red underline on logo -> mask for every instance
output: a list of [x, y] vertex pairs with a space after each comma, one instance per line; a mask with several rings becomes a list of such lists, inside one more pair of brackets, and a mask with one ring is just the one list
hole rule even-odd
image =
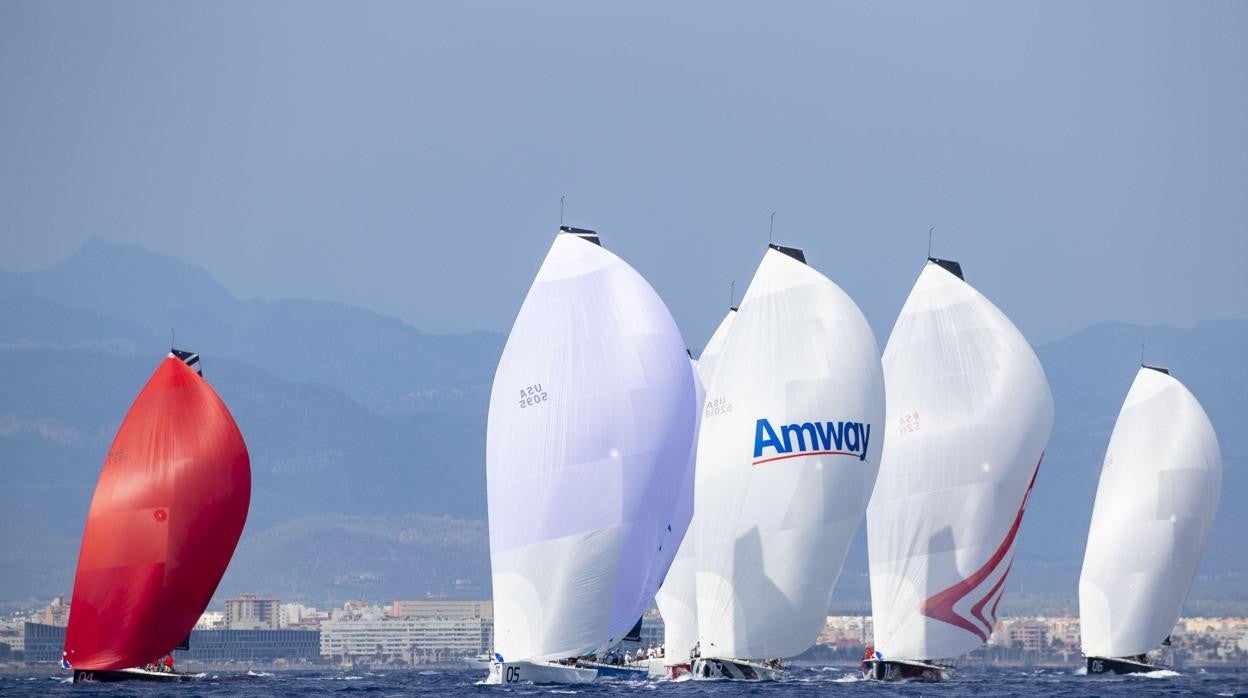
[[823, 455], [838, 455], [859, 456], [858, 453], [839, 451], [817, 451], [815, 452], [805, 452], [785, 455], [754, 461], [752, 465], [757, 465], [779, 460], [800, 457]]

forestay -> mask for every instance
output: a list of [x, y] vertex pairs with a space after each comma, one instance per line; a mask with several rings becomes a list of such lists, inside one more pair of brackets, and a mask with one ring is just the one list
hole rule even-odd
[[1138, 373], [1126, 397], [1110, 439], [1099, 481], [1079, 588], [1082, 644], [1086, 656], [1127, 657], [1143, 654], [1157, 647], [1174, 629], [1198, 567], [1219, 501], [1222, 471], [1220, 449], [1212, 426], [1203, 408], [1183, 384], [1162, 370], [1143, 366]]
[[665, 564], [659, 551], [672, 532], [689, 524], [673, 520], [679, 488], [689, 469], [695, 411], [693, 377], [683, 340], [667, 308], [638, 272], [590, 239], [565, 232], [558, 234], [518, 314], [499, 363], [492, 388], [487, 436], [487, 483], [495, 616], [495, 650], [508, 661], [556, 659], [590, 653], [615, 643], [636, 623], [655, 593], [655, 565]]
[[699, 642], [702, 656], [743, 659], [793, 656], [810, 647], [823, 627], [831, 593], [874, 483], [880, 451], [879, 429], [883, 415], [883, 382], [874, 335], [859, 309], [843, 291], [818, 271], [773, 246], [767, 251], [736, 314], [714, 371], [707, 377], [707, 398], [699, 438], [695, 495], [696, 587]]
[[1025, 338], [1002, 312], [962, 278], [956, 263], [932, 261], [926, 264], [903, 307], [885, 349], [883, 359], [887, 400], [883, 456], [878, 480], [867, 512], [870, 576], [876, 650], [886, 659], [929, 660], [955, 657], [982, 645], [991, 633], [1012, 561], [1026, 502], [1052, 428], [1053, 402], [1043, 369]]

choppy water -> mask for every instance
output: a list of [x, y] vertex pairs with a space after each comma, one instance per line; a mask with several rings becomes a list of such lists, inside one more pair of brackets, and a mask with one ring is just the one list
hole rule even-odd
[[198, 682], [177, 685], [132, 683], [74, 686], [53, 671], [0, 674], [0, 696], [228, 696], [253, 697], [370, 696], [387, 697], [435, 695], [495, 696], [576, 696], [663, 695], [684, 698], [749, 695], [876, 697], [881, 696], [1034, 696], [1150, 696], [1155, 695], [1248, 696], [1248, 669], [1160, 672], [1150, 675], [1123, 677], [1086, 677], [1067, 671], [1048, 669], [961, 669], [952, 680], [941, 684], [884, 684], [864, 681], [847, 668], [797, 668], [789, 681], [776, 683], [693, 682], [640, 681], [636, 682], [603, 682], [586, 686], [479, 686], [484, 670], [443, 671], [339, 672], [211, 673]]

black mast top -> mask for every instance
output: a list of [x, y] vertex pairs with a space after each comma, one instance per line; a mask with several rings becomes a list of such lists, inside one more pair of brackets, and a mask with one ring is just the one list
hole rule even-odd
[[934, 263], [954, 275], [958, 278], [964, 280], [964, 278], [960, 264], [955, 261], [936, 258], [932, 257], [928, 257], [928, 261]]
[[775, 250], [792, 258], [806, 265], [806, 259], [803, 250], [799, 248], [785, 246], [773, 243], [768, 244], [769, 249]]
[[587, 229], [582, 229], [569, 226], [560, 226], [559, 232], [565, 234], [569, 234], [580, 238], [597, 245], [601, 246], [601, 242], [599, 236], [595, 231]]

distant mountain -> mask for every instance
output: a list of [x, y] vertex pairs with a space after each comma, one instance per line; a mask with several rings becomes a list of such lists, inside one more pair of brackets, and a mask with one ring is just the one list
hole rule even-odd
[[1025, 584], [1027, 591], [1075, 594], [1099, 472], [1112, 428], [1140, 362], [1142, 342], [1147, 363], [1171, 367], [1172, 373], [1192, 391], [1209, 415], [1219, 439], [1223, 460], [1223, 482], [1221, 502], [1193, 594], [1196, 601], [1213, 597], [1238, 599], [1248, 611], [1248, 552], [1241, 539], [1248, 526], [1248, 510], [1238, 504], [1248, 495], [1248, 435], [1242, 427], [1248, 415], [1248, 320], [1205, 322], [1185, 329], [1164, 326], [1145, 328], [1117, 323], [1101, 323], [1062, 340], [1037, 348], [1052, 387], [1055, 404], [1054, 432], [1025, 519], [1015, 571], [1019, 576], [1012, 589]]
[[356, 307], [330, 302], [301, 300], [239, 301], [200, 268], [133, 246], [90, 240], [74, 255], [47, 270], [21, 273], [0, 271], [0, 297], [24, 295], [101, 319], [125, 322], [127, 339], [144, 348], [168, 347], [171, 330], [176, 332], [178, 344], [198, 351], [207, 359], [233, 359], [252, 364], [286, 380], [317, 383], [334, 387], [373, 410], [389, 414], [428, 410], [480, 413], [488, 399], [489, 384], [505, 337], [496, 333], [478, 332], [465, 335], [437, 335], [423, 332], [400, 321]]
[[[268, 561], [289, 560], [257, 546], [277, 527], [326, 516], [437, 516], [470, 528], [484, 518], [484, 416], [489, 384], [503, 338], [497, 334], [433, 335], [355, 307], [310, 301], [244, 302], [232, 298], [202, 270], [137, 248], [95, 241], [69, 259], [45, 272], [0, 274], [0, 469], [5, 475], [0, 504], [0, 601], [68, 591], [86, 511], [104, 454], [130, 404], [168, 348], [167, 326], [178, 325], [178, 345], [202, 352], [205, 375], [229, 405], [248, 443], [253, 469], [253, 504], [240, 551], [222, 587], [254, 567], [247, 551], [254, 550]], [[462, 554], [408, 545], [412, 562], [432, 585], [432, 571], [446, 568], [445, 577], [482, 579], [480, 551], [465, 542]], [[333, 545], [342, 537], [325, 537], [325, 555], [336, 560], [358, 559]], [[346, 582], [332, 589], [348, 597], [352, 587]]]
[[[362, 309], [324, 301], [238, 301], [201, 269], [135, 247], [95, 241], [48, 271], [0, 275], [0, 489], [0, 602], [69, 592], [86, 509], [104, 453], [132, 400], [168, 348], [169, 327], [177, 327], [178, 344], [202, 353], [205, 373], [237, 418], [252, 455], [254, 479], [251, 517], [220, 594], [251, 590], [317, 602], [444, 593], [489, 594], [488, 559], [484, 523], [484, 430], [490, 380], [505, 338], [498, 334], [434, 335]], [[1221, 508], [1189, 608], [1248, 610], [1248, 555], [1238, 539], [1248, 527], [1248, 511], [1236, 504], [1248, 495], [1248, 436], [1240, 426], [1248, 414], [1248, 320], [1233, 320], [1180, 329], [1104, 323], [1037, 349], [1052, 386], [1056, 410], [1054, 432], [1028, 508], [1003, 610], [1073, 608], [1097, 477], [1110, 431], [1139, 362], [1141, 340], [1149, 362], [1167, 364], [1204, 404], [1220, 437], [1225, 472]], [[849, 611], [869, 609], [865, 546], [861, 531], [834, 595], [833, 608]]]

